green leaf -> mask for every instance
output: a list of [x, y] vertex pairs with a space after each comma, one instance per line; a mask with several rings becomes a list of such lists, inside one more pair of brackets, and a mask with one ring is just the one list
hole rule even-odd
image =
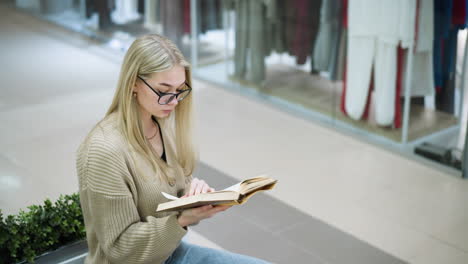
[[21, 260], [33, 261], [36, 256], [61, 246], [63, 242], [80, 240], [85, 237], [85, 230], [78, 193], [74, 193], [70, 195], [61, 195], [58, 200], [53, 203], [48, 199], [44, 200], [44, 205], [31, 205], [27, 207], [28, 211], [21, 210], [17, 215], [10, 215], [5, 218], [0, 209], [0, 256], [1, 254], [0, 263], [5, 259], [6, 263], [13, 263], [23, 261]]

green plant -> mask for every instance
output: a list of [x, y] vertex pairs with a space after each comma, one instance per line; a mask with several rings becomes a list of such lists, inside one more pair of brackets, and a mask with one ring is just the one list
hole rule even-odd
[[69, 243], [75, 241], [85, 238], [85, 228], [79, 199], [79, 195], [76, 193], [71, 195], [61, 195], [59, 199], [53, 204], [49, 199], [45, 200], [43, 205], [33, 205], [28, 207], [28, 211], [21, 210], [17, 215], [8, 215], [5, 219], [0, 209], [0, 264], [7, 263], [16, 263], [22, 261], [34, 262], [35, 257]]

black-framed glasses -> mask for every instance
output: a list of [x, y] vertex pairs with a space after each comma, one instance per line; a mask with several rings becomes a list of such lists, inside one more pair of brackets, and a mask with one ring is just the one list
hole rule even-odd
[[189, 95], [192, 89], [189, 84], [186, 82], [183, 84], [188, 87], [188, 88], [181, 91], [177, 93], [167, 93], [158, 91], [151, 87], [142, 77], [138, 76], [137, 76], [140, 80], [144, 82], [153, 92], [159, 96], [158, 103], [161, 105], [165, 105], [173, 101], [175, 97], [178, 101], [181, 101]]

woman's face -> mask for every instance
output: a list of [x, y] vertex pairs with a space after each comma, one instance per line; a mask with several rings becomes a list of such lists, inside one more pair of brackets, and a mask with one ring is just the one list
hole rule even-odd
[[[186, 79], [185, 72], [185, 67], [178, 65], [170, 69], [162, 72], [153, 73], [145, 80], [146, 84], [138, 77], [133, 91], [137, 93], [137, 99], [139, 104], [143, 111], [144, 111], [159, 118], [164, 118], [169, 116], [172, 111], [174, 111], [178, 103], [176, 98], [164, 105], [161, 105], [158, 101], [160, 97], [153, 90], [159, 93], [177, 93], [187, 88], [185, 84]], [[170, 96], [165, 96], [161, 99], [168, 98]], [[160, 100], [162, 104], [164, 100]]]

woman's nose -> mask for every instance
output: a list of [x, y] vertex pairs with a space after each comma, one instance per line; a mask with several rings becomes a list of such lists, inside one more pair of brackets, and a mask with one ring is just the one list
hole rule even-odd
[[177, 97], [173, 96], [175, 97], [167, 104], [172, 105], [177, 105], [178, 104], [178, 100]]

